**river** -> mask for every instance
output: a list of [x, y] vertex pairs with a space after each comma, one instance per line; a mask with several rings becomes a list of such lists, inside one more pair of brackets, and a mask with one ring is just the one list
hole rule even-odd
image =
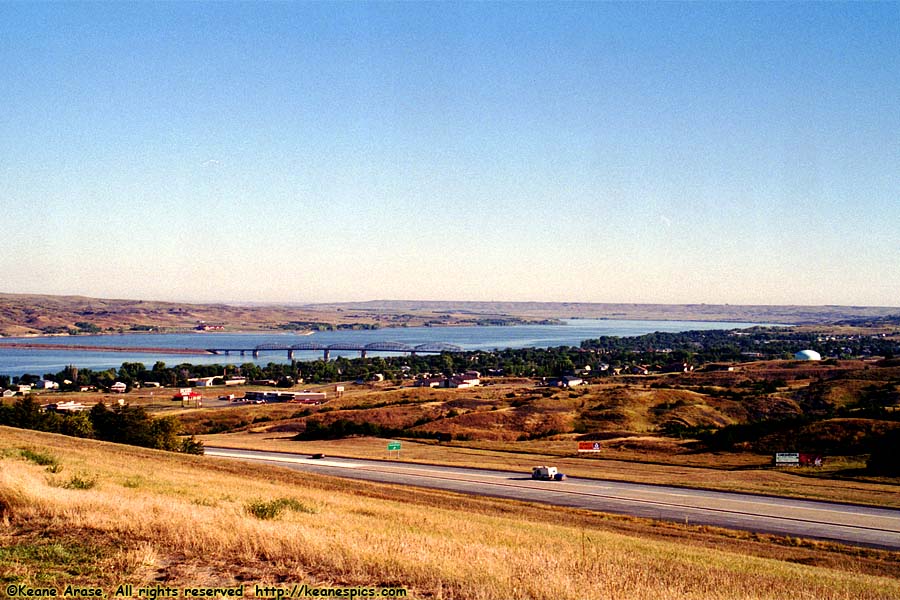
[[[245, 333], [203, 332], [179, 334], [135, 334], [58, 337], [4, 338], [0, 343], [0, 374], [11, 375], [57, 373], [70, 364], [83, 368], [98, 369], [117, 368], [124, 362], [140, 362], [150, 366], [160, 360], [170, 365], [183, 363], [204, 364], [238, 364], [253, 362], [263, 365], [273, 362], [288, 362], [287, 352], [265, 352], [255, 359], [249, 355], [191, 355], [159, 353], [31, 349], [3, 348], [3, 342], [22, 342], [61, 345], [173, 348], [253, 348], [262, 344], [289, 345], [310, 342], [326, 345], [341, 343], [363, 345], [375, 342], [394, 341], [412, 345], [441, 342], [454, 344], [468, 350], [492, 350], [502, 348], [577, 346], [582, 340], [604, 336], [636, 336], [654, 332], [748, 328], [759, 324], [733, 322], [665, 321], [586, 319], [565, 320], [562, 325], [430, 327], [389, 328], [357, 331], [349, 330], [316, 332], [310, 336], [287, 332]], [[301, 361], [322, 358], [321, 351], [296, 351], [295, 359]], [[351, 351], [332, 351], [331, 356], [359, 357], [359, 353]], [[370, 352], [370, 356], [390, 354]]]

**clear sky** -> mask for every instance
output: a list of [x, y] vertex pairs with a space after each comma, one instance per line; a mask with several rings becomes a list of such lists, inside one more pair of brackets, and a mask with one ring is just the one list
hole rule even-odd
[[900, 305], [900, 2], [888, 3], [214, 3], [1, 3], [0, 8], [0, 270], [2, 291], [190, 301], [321, 301], [397, 299]]

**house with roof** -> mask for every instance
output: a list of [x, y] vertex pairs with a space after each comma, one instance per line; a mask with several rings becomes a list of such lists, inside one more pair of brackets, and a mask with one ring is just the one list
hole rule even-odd
[[575, 376], [563, 376], [560, 381], [560, 386], [563, 387], [570, 388], [582, 385], [585, 383], [583, 378]]
[[450, 388], [468, 388], [478, 386], [480, 385], [480, 375], [476, 372], [468, 372], [465, 374], [455, 375], [447, 379], [446, 386]]

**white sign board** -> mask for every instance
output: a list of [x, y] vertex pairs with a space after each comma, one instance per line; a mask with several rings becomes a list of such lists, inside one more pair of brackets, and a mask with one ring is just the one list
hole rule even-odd
[[800, 457], [799, 453], [775, 453], [775, 465], [799, 465], [800, 461]]

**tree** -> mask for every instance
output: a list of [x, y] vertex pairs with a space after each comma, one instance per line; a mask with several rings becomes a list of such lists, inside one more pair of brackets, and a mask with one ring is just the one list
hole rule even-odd
[[94, 438], [94, 431], [92, 423], [88, 414], [83, 412], [68, 415], [63, 418], [61, 424], [60, 433], [71, 436], [83, 438]]
[[882, 436], [882, 438], [877, 442], [867, 463], [867, 470], [875, 474], [892, 476], [896, 476], [900, 475], [900, 461], [897, 460], [900, 455], [900, 428], [895, 428]]
[[182, 439], [181, 442], [180, 452], [191, 454], [201, 455], [204, 454], [204, 447], [202, 442], [197, 440], [194, 435]]
[[180, 424], [174, 418], [161, 418], [153, 420], [149, 427], [149, 439], [150, 447], [163, 450], [172, 451], [177, 451], [181, 449], [182, 443], [178, 436], [180, 429]]

